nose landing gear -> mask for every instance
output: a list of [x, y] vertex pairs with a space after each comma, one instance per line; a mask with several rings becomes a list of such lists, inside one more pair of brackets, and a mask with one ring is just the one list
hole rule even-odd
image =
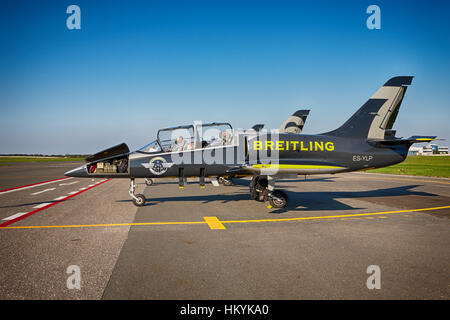
[[135, 194], [136, 183], [134, 178], [131, 178], [130, 181], [130, 186], [129, 193], [132, 198], [133, 204], [139, 207], [144, 206], [146, 201], [146, 199], [144, 195], [142, 194]]

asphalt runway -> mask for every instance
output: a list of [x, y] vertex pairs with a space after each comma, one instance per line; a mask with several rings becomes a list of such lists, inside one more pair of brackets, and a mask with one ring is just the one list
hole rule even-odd
[[[61, 180], [65, 171], [78, 165], [74, 163], [40, 163], [36, 164], [15, 164], [0, 167], [0, 237], [0, 299], [445, 299], [449, 299], [450, 232], [450, 179], [429, 178], [358, 173], [319, 176], [279, 181], [276, 187], [286, 191], [290, 200], [286, 209], [269, 209], [265, 203], [249, 200], [248, 180], [238, 178], [232, 187], [208, 185], [202, 190], [193, 179], [181, 190], [174, 179], [158, 180], [154, 186], [139, 185], [137, 189], [148, 197], [147, 205], [138, 209], [132, 204], [128, 192], [129, 180], [82, 179], [74, 178]], [[379, 266], [381, 273], [381, 289], [368, 290], [366, 283], [369, 276], [366, 269], [372, 265]], [[81, 290], [67, 288], [68, 266], [80, 267]], [[22, 188], [16, 188], [49, 180], [53, 181]]]

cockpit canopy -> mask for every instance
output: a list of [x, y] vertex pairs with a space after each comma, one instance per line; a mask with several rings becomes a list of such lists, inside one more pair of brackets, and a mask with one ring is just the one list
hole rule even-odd
[[236, 144], [236, 138], [232, 126], [228, 123], [212, 123], [206, 124], [198, 123], [194, 123], [194, 125], [190, 125], [167, 128], [158, 130], [157, 139], [138, 150], [141, 152], [146, 152], [150, 153], [159, 152], [175, 152], [199, 149], [203, 148], [225, 146]]
[[144, 146], [139, 149], [138, 150], [138, 151], [148, 153], [161, 152], [161, 148], [157, 140], [155, 140]]

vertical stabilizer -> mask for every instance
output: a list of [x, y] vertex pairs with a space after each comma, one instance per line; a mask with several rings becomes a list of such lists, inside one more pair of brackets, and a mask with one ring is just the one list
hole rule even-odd
[[310, 111], [311, 110], [298, 110], [292, 115], [280, 126], [279, 131], [281, 133], [294, 133], [298, 134], [302, 132], [304, 126], [308, 115]]
[[408, 85], [412, 83], [413, 76], [400, 76], [389, 79], [351, 118], [350, 118], [338, 129], [322, 134], [327, 135], [350, 137], [373, 139], [373, 140], [391, 137], [396, 133], [392, 128], [397, 116]]

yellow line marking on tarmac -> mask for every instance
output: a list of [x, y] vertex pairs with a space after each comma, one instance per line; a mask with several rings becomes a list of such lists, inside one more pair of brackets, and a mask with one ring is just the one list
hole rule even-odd
[[[343, 220], [346, 218], [372, 216], [379, 215], [400, 214], [398, 213], [429, 211], [446, 209], [450, 209], [450, 205], [446, 206], [425, 208], [380, 212], [369, 213], [351, 214], [345, 215], [323, 216], [304, 217], [292, 218], [269, 219], [247, 220], [228, 220], [220, 221], [215, 217], [204, 217], [206, 221], [196, 221], [174, 222], [155, 222], [133, 223], [105, 224], [75, 225], [64, 225], [42, 226], [26, 226], [0, 227], [0, 229], [28, 229], [51, 228], [72, 228], [95, 227], [104, 227], [127, 226], [140, 226], [163, 225], [183, 225], [210, 224], [205, 218], [216, 218], [218, 221], [211, 221], [219, 224], [234, 223], [248, 223], [271, 222], [283, 222], [307, 220], [316, 220], [337, 218]], [[386, 218], [384, 215], [377, 218]]]
[[212, 230], [222, 230], [226, 229], [224, 225], [219, 221], [217, 217], [204, 217], [204, 219], [208, 225]]
[[271, 219], [249, 220], [236, 220], [220, 221], [223, 223], [236, 223], [259, 222], [281, 222], [288, 221], [309, 220], [322, 219], [339, 218], [358, 217], [363, 216], [380, 215], [400, 213], [411, 212], [425, 211], [445, 209], [450, 208], [450, 206], [443, 206], [441, 207], [436, 207], [417, 209], [412, 209], [393, 211], [381, 212], [371, 213], [353, 214], [345, 215], [327, 216], [305, 217], [293, 218]]

